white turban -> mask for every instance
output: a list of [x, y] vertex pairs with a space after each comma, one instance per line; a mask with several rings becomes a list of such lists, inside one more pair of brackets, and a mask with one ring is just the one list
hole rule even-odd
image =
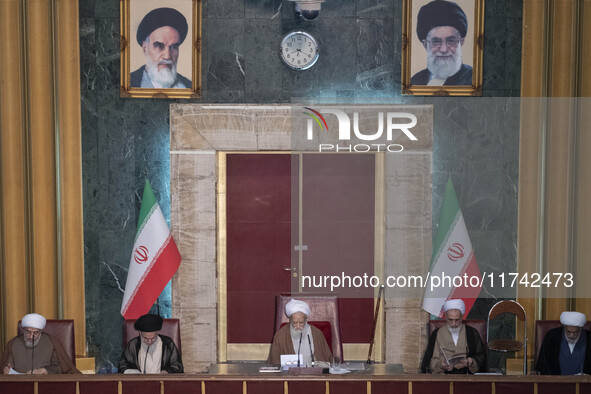
[[462, 315], [463, 316], [465, 312], [465, 305], [463, 300], [461, 299], [450, 299], [443, 304], [444, 312], [446, 312], [451, 309], [456, 309], [460, 311]]
[[22, 323], [21, 324], [23, 328], [35, 328], [41, 330], [45, 329], [46, 322], [46, 318], [41, 315], [34, 313], [33, 313], [25, 315], [22, 319]]
[[285, 305], [285, 312], [288, 318], [289, 317], [296, 312], [300, 312], [303, 313], [307, 318], [310, 314], [310, 308], [309, 306], [306, 302], [298, 300], [292, 299]]
[[578, 312], [562, 312], [560, 316], [560, 321], [562, 325], [569, 326], [583, 327], [586, 322], [586, 315], [582, 313]]

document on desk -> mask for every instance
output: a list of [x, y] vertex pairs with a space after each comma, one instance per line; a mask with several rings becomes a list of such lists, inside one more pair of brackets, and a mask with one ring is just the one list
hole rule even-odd
[[354, 363], [350, 363], [349, 362], [345, 363], [342, 363], [341, 368], [351, 371], [364, 371], [365, 369], [365, 364], [361, 362]]
[[11, 367], [9, 371], [9, 374], [24, 374], [19, 372], [18, 372]]

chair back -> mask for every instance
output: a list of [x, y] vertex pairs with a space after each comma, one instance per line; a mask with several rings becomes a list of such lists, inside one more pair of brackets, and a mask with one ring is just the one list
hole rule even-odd
[[[463, 324], [467, 325], [477, 330], [480, 335], [483, 344], [487, 344], [487, 337], [486, 320], [464, 320]], [[446, 323], [446, 320], [440, 319], [442, 320], [430, 320], [428, 324], [428, 333], [429, 337], [436, 329], [442, 328]]]
[[[503, 300], [498, 302], [490, 309], [487, 320], [487, 345], [488, 349], [503, 352], [524, 350], [524, 363], [523, 367], [524, 375], [527, 375], [527, 317], [524, 308], [517, 302], [513, 300]], [[490, 321], [496, 318], [500, 315], [505, 313], [512, 314], [520, 320], [524, 322], [523, 327], [523, 341], [508, 339], [491, 339], [490, 330]]]
[[[545, 336], [549, 330], [562, 326], [559, 320], [537, 320], [535, 324], [534, 364], [537, 365], [538, 358], [542, 343]], [[591, 330], [591, 322], [588, 320], [583, 328], [587, 330]]]
[[[69, 319], [65, 320], [53, 319], [46, 320], [46, 325], [43, 331], [51, 335], [55, 338], [58, 339], [63, 346], [75, 365], [76, 358], [75, 355], [75, 343], [74, 320]], [[18, 321], [17, 330], [18, 335], [24, 335], [24, 329], [20, 320]]]
[[332, 338], [326, 338], [334, 357], [339, 357], [343, 360], [343, 355], [339, 311], [339, 301], [336, 295], [317, 294], [305, 293], [283, 293], [277, 296], [276, 309], [275, 332], [279, 330], [281, 324], [289, 322], [288, 318], [285, 314], [285, 306], [292, 298], [306, 302], [310, 307], [311, 311], [310, 316], [310, 321], [321, 322], [325, 321], [330, 323], [330, 327]]
[[[180, 319], [163, 319], [163, 324], [159, 334], [167, 336], [171, 338], [175, 344], [179, 352], [182, 356], [181, 344], [180, 327]], [[130, 340], [138, 336], [139, 336], [139, 332], [134, 328], [134, 324], [137, 319], [129, 319], [124, 321], [123, 332], [123, 348], [125, 348]]]

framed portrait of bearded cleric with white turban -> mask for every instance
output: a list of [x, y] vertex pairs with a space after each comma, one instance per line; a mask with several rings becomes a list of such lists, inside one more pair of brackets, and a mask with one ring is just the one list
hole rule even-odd
[[482, 95], [482, 69], [484, 21], [484, 0], [403, 0], [402, 64], [402, 93], [412, 95], [435, 95], [478, 96]]
[[121, 0], [121, 68], [120, 97], [165, 98], [199, 98], [201, 94], [201, 1], [195, 0]]

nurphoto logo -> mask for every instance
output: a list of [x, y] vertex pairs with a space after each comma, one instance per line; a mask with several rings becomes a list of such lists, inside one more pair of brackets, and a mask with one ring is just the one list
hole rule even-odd
[[[410, 130], [417, 125], [417, 117], [413, 114], [405, 112], [378, 112], [374, 115], [367, 117], [367, 110], [361, 118], [358, 112], [352, 112], [353, 118], [352, 122], [349, 114], [342, 110], [333, 108], [321, 108], [315, 109], [308, 107], [302, 107], [309, 112], [303, 112], [308, 116], [306, 140], [311, 141], [315, 139], [315, 129], [320, 133], [328, 133], [329, 129], [327, 121], [324, 115], [335, 115], [338, 125], [338, 137], [339, 143], [322, 143], [318, 145], [319, 152], [341, 152], [345, 151], [352, 152], [386, 151], [391, 152], [401, 152], [405, 149], [402, 144], [391, 142], [403, 135], [410, 141], [418, 141], [417, 137]], [[352, 144], [353, 139], [365, 142]], [[369, 121], [373, 124], [372, 128], [367, 124]], [[375, 124], [377, 119], [377, 131]]]

